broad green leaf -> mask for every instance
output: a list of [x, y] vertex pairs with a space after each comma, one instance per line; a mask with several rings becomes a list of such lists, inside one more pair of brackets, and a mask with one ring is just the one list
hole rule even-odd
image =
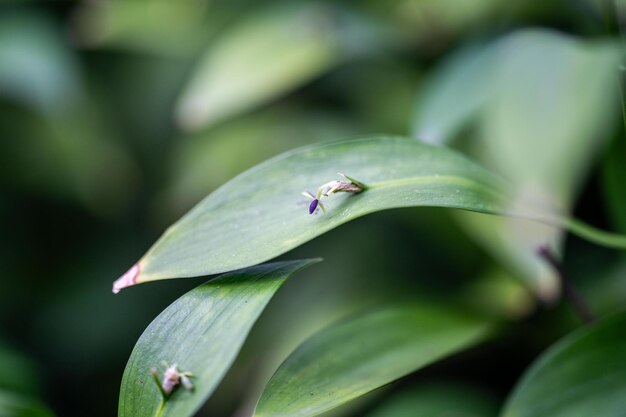
[[35, 400], [25, 396], [8, 391], [0, 390], [0, 417], [52, 417], [55, 415], [45, 407]]
[[232, 27], [211, 45], [194, 72], [178, 103], [177, 110], [178, 121], [187, 129], [198, 129], [241, 111], [249, 109], [297, 86], [311, 79], [329, 68], [341, 58], [339, 41], [334, 19], [337, 11], [330, 6], [314, 3], [297, 3], [271, 7], [259, 13], [252, 14]]
[[306, 341], [289, 356], [270, 380], [263, 393], [255, 411], [255, 417], [296, 417], [315, 416], [365, 394], [425, 366], [477, 343], [488, 335], [491, 327], [485, 320], [463, 312], [421, 305], [383, 308], [359, 315], [323, 330]]
[[408, 389], [383, 402], [377, 409], [365, 416], [368, 417], [485, 417], [496, 416], [498, 407], [497, 401], [486, 393], [472, 386], [468, 386], [451, 383], [431, 383], [427, 385], [422, 385]]
[[[162, 279], [208, 275], [251, 266], [278, 256], [348, 221], [373, 212], [393, 208], [415, 206], [432, 206], [456, 208], [486, 213], [510, 213], [560, 223], [568, 223], [566, 219], [542, 216], [540, 210], [514, 207], [513, 212], [499, 179], [461, 155], [447, 148], [436, 147], [397, 137], [377, 137], [367, 139], [312, 146], [284, 154], [268, 161], [238, 176], [211, 194], [168, 230], [140, 261], [114, 283], [114, 292], [138, 283]], [[307, 208], [310, 201], [300, 193], [307, 190], [314, 193], [319, 186], [337, 178], [338, 170], [368, 185], [364, 192], [354, 195], [337, 194], [325, 199], [326, 213], [308, 214]], [[609, 236], [569, 222], [567, 226], [593, 240], [625, 249], [626, 239], [622, 236]]]
[[[122, 417], [144, 417], [191, 416], [198, 410], [214, 390], [234, 360], [254, 323], [276, 291], [290, 275], [311, 264], [317, 260], [305, 260], [266, 264], [228, 274], [204, 284], [182, 296], [162, 312], [148, 327], [138, 341], [127, 364], [122, 381], [118, 415]], [[192, 381], [194, 386], [193, 391], [187, 391], [181, 385], [165, 402], [150, 374], [152, 367], [158, 368], [161, 380], [164, 372], [162, 361], [178, 365], [180, 371], [193, 373]]]
[[[382, 137], [314, 146], [291, 152], [270, 160], [242, 174], [224, 185], [204, 200], [167, 231], [153, 247], [115, 286], [115, 290], [137, 283], [161, 279], [206, 275], [247, 267], [273, 258], [341, 224], [365, 214], [392, 207], [430, 205], [462, 208], [486, 212], [498, 212], [496, 181], [489, 173], [454, 151], [421, 144], [403, 138]], [[307, 209], [310, 202], [300, 194], [307, 190], [315, 193], [318, 187], [327, 182], [338, 178], [338, 170], [366, 183], [371, 188], [358, 195], [336, 195], [324, 200], [328, 212], [309, 215]]]
[[623, 333], [626, 328], [626, 313], [621, 313], [599, 321], [591, 326], [583, 328], [566, 337], [545, 352], [531, 367], [518, 384], [502, 412], [502, 417], [587, 417], [591, 416], [618, 417], [624, 416], [626, 408], [626, 340]]

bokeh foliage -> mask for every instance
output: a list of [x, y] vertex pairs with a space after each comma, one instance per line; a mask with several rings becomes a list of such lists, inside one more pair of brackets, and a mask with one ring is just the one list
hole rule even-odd
[[[110, 281], [134, 263], [166, 228], [204, 197], [241, 172], [285, 151], [303, 146], [373, 134], [410, 135], [424, 142], [444, 142], [515, 183], [518, 196], [570, 213], [602, 228], [626, 231], [624, 134], [619, 114], [619, 63], [623, 56], [618, 31], [621, 3], [614, 14], [605, 2], [589, 0], [540, 2], [479, 0], [415, 0], [348, 2], [308, 2], [232, 0], [140, 0], [116, 1], [9, 1], [0, 5], [0, 209], [3, 221], [0, 237], [0, 408], [24, 408], [24, 416], [49, 416], [48, 407], [58, 416], [110, 416], [116, 413], [121, 376], [131, 351], [143, 330], [166, 306], [202, 281], [180, 280], [145, 285], [111, 296]], [[625, 261], [621, 254], [566, 236], [562, 229], [500, 219], [460, 216], [443, 208], [408, 208], [379, 213], [348, 223], [282, 255], [285, 260], [322, 256], [326, 261], [295, 276], [277, 293], [253, 329], [237, 360], [199, 415], [251, 414], [268, 380], [292, 351], [341, 318], [386, 303], [445, 303], [482, 312], [493, 321], [508, 322], [494, 340], [430, 366], [335, 413], [347, 415], [390, 415], [423, 395], [420, 407], [428, 410], [464, 391], [469, 407], [494, 416], [533, 359], [580, 324], [571, 307], [558, 301], [558, 280], [535, 258], [533, 247], [547, 238], [560, 248], [565, 271], [600, 316], [622, 309], [626, 300]], [[625, 337], [610, 333], [619, 343]]]

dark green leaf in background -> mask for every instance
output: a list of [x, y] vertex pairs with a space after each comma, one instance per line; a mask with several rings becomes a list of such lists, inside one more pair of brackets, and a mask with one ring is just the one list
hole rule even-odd
[[11, 392], [2, 390], [0, 390], [0, 417], [54, 417], [53, 413], [34, 399]]
[[99, 47], [124, 49], [133, 52], [144, 52], [174, 57], [183, 57], [196, 49], [204, 40], [202, 26], [212, 28], [215, 22], [206, 18], [220, 14], [215, 11], [209, 12], [210, 8], [206, 1], [186, 0], [173, 2], [165, 0], [140, 0], [129, 2], [80, 3], [73, 22], [76, 40], [83, 46], [94, 48]]
[[626, 313], [621, 313], [602, 320], [589, 327], [582, 328], [560, 341], [543, 354], [530, 368], [514, 390], [502, 413], [502, 417], [588, 417], [592, 416], [613, 417], [623, 417], [626, 412]]

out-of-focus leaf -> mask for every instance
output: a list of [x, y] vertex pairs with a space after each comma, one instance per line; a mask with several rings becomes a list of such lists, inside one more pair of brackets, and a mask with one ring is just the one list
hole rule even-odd
[[37, 401], [8, 391], [0, 390], [0, 416], [5, 417], [52, 417], [55, 415]]
[[385, 401], [376, 409], [365, 416], [369, 417], [484, 417], [497, 416], [498, 403], [486, 393], [474, 387], [451, 383], [437, 383], [435, 384], [423, 385], [406, 390]]
[[405, 34], [406, 38], [418, 43], [425, 49], [445, 46], [451, 39], [469, 29], [485, 23], [489, 19], [506, 16], [522, 2], [513, 1], [504, 3], [496, 0], [391, 0], [383, 1], [382, 0], [364, 2], [372, 12], [389, 20], [391, 25], [395, 26]]
[[[135, 284], [162, 279], [207, 275], [246, 267], [271, 259], [355, 218], [384, 209], [418, 206], [450, 207], [485, 213], [518, 215], [569, 226], [579, 234], [589, 232], [588, 228], [559, 217], [542, 218], [542, 211], [529, 207], [511, 208], [503, 183], [489, 172], [452, 150], [423, 144], [400, 137], [376, 137], [366, 139], [313, 146], [284, 154], [255, 167], [227, 183], [206, 198], [167, 231], [138, 263], [113, 284], [114, 292]], [[334, 195], [323, 200], [327, 212], [309, 216], [307, 208], [311, 201], [301, 195], [301, 191], [312, 190], [336, 178], [339, 170], [368, 186], [364, 192], [354, 195]], [[619, 248], [626, 248], [626, 236], [609, 236], [605, 232], [593, 231], [588, 237]]]
[[[317, 261], [305, 260], [261, 265], [226, 275], [202, 285], [184, 295], [163, 311], [148, 327], [138, 341], [131, 355], [122, 380], [118, 413], [119, 417], [191, 416], [199, 409], [221, 380], [235, 358], [252, 326], [273, 295], [290, 275]], [[152, 367], [161, 367], [161, 361], [177, 364], [180, 370], [192, 372], [194, 389], [188, 392], [182, 386], [176, 389], [166, 401], [162, 401], [161, 393], [149, 374]]]
[[493, 46], [483, 48], [473, 45], [454, 53], [436, 68], [434, 73], [420, 87], [413, 122], [413, 136], [426, 143], [437, 144], [444, 144], [450, 142], [466, 124], [477, 117], [491, 95], [492, 79], [497, 51], [497, 47]]
[[291, 417], [315, 416], [365, 394], [429, 364], [477, 343], [487, 336], [492, 326], [486, 321], [463, 312], [421, 305], [383, 308], [357, 316], [323, 330], [306, 341], [288, 357], [270, 380], [257, 406], [254, 416]]
[[508, 38], [500, 49], [501, 55], [494, 81], [497, 86], [484, 114], [483, 133], [485, 152], [490, 164], [520, 186], [536, 187], [550, 195], [558, 207], [569, 201], [607, 133], [607, 124], [615, 120], [618, 90], [615, 81], [620, 55], [618, 45], [612, 42], [583, 42], [556, 33], [543, 31], [523, 31]]
[[536, 309], [536, 301], [526, 285], [521, 281], [503, 269], [498, 267], [493, 267], [479, 276], [475, 277], [464, 286], [464, 298], [474, 309], [496, 317], [502, 317], [517, 320], [528, 315]]
[[357, 50], [371, 48], [373, 41], [368, 36], [360, 21], [350, 14], [331, 5], [317, 2], [298, 2], [282, 4], [254, 14], [239, 22], [212, 43], [195, 70], [179, 101], [177, 108], [177, 118], [182, 127], [189, 129], [198, 129], [237, 113], [254, 107], [286, 92], [316, 77], [341, 61], [346, 59]]
[[0, 338], [0, 371], [0, 390], [10, 391], [22, 394], [35, 395], [39, 387], [39, 380], [35, 365], [26, 357], [17, 351], [6, 346]]
[[203, 38], [200, 28], [207, 15], [208, 5], [206, 0], [184, 0], [178, 1], [156, 0], [128, 2], [82, 2], [75, 15], [75, 38], [84, 46], [115, 46], [129, 49], [169, 55], [183, 55], [195, 49]]
[[[580, 184], [608, 134], [607, 127], [612, 126], [617, 114], [617, 87], [615, 79], [619, 60], [618, 44], [604, 41], [584, 42], [549, 31], [528, 30], [514, 34], [500, 41], [494, 63], [491, 93], [483, 111], [474, 153], [480, 162], [509, 180], [515, 204], [543, 207], [545, 213], [568, 213]], [[516, 274], [531, 284], [540, 297], [551, 300], [558, 292], [558, 284], [553, 272], [536, 255], [536, 247], [547, 244], [558, 249], [563, 238], [561, 227], [546, 226], [508, 218], [492, 218], [460, 214], [462, 220], [479, 240]]]
[[9, 14], [0, 21], [0, 95], [5, 95], [34, 111], [25, 115], [22, 111], [16, 118], [9, 110], [0, 113], [0, 134], [4, 139], [0, 144], [0, 180], [9, 181], [8, 187], [36, 189], [40, 193], [78, 200], [94, 212], [105, 216], [117, 213], [128, 203], [135, 183], [133, 163], [123, 149], [110, 138], [92, 102], [86, 97], [76, 59], [64, 34], [52, 21], [35, 14]]
[[45, 113], [56, 113], [63, 110], [76, 99], [76, 95], [80, 93], [80, 87], [75, 59], [63, 43], [60, 31], [51, 21], [40, 15], [12, 13], [4, 15], [0, 20], [0, 96], [4, 95]]
[[546, 351], [531, 367], [518, 384], [501, 413], [503, 417], [578, 417], [599, 416], [614, 417], [623, 416], [626, 409], [626, 339], [623, 332], [626, 327], [626, 313], [621, 313], [600, 321], [589, 327], [583, 328], [568, 336]]
[[28, 121], [23, 124], [5, 123], [0, 129], [6, 140], [0, 144], [0, 170], [4, 175], [0, 176], [0, 182], [8, 181], [8, 187], [34, 190], [42, 195], [78, 201], [94, 213], [105, 217], [117, 215], [127, 207], [137, 184], [137, 168], [126, 151], [108, 135], [97, 116], [85, 102], [82, 107], [75, 103], [68, 113], [44, 120], [34, 115], [23, 119]]

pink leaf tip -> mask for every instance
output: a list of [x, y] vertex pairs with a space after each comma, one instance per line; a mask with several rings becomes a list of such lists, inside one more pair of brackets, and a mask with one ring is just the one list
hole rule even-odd
[[132, 267], [124, 274], [113, 283], [113, 287], [112, 292], [115, 294], [119, 293], [123, 289], [137, 284], [137, 278], [140, 272], [139, 262]]

